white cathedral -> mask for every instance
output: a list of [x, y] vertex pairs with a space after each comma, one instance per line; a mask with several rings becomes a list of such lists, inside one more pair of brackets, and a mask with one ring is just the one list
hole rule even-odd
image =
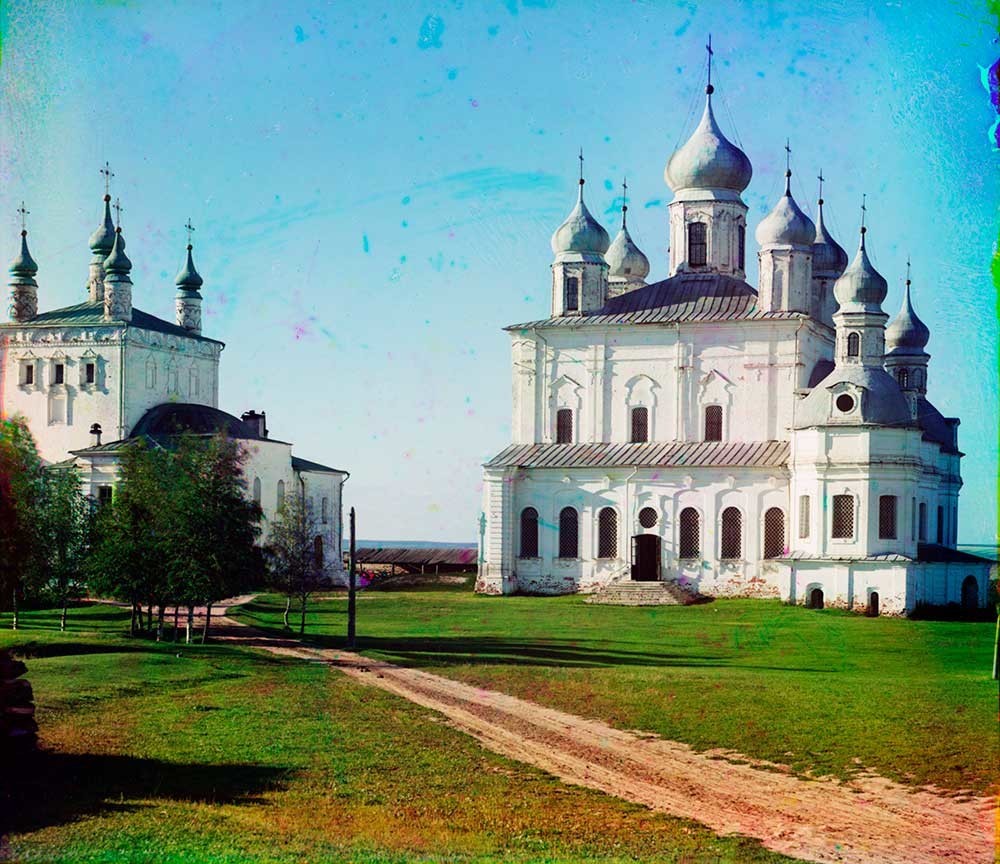
[[551, 318], [507, 327], [512, 343], [513, 443], [485, 465], [478, 591], [486, 594], [595, 592], [621, 583], [659, 581], [705, 596], [769, 597], [816, 607], [830, 606], [877, 614], [909, 614], [920, 604], [985, 606], [991, 562], [957, 550], [960, 467], [956, 419], [944, 417], [927, 399], [929, 331], [913, 310], [908, 276], [901, 310], [890, 326], [882, 307], [888, 285], [867, 257], [865, 227], [852, 262], [824, 224], [822, 196], [815, 225], [792, 198], [788, 170], [784, 195], [757, 227], [759, 288], [745, 282], [747, 207], [741, 197], [753, 175], [749, 158], [723, 135], [714, 117], [710, 82], [703, 115], [691, 138], [670, 157], [663, 176], [675, 195], [669, 206], [669, 278], [647, 285], [650, 263], [629, 236], [623, 205], [621, 229], [613, 241], [584, 205], [582, 165], [578, 202], [553, 235]]
[[348, 472], [294, 456], [291, 443], [269, 437], [265, 412], [248, 411], [237, 417], [219, 409], [219, 365], [224, 343], [202, 334], [202, 278], [195, 268], [189, 241], [186, 260], [176, 278], [175, 321], [168, 321], [133, 307], [131, 269], [121, 228], [112, 222], [110, 194], [104, 194], [104, 219], [89, 240], [91, 256], [85, 301], [67, 307], [38, 312], [37, 266], [28, 249], [26, 230], [22, 230], [20, 252], [10, 266], [10, 323], [0, 323], [0, 417], [24, 416], [35, 439], [40, 456], [47, 464], [77, 467], [86, 492], [100, 502], [111, 498], [123, 447], [138, 439], [161, 443], [182, 430], [203, 436], [223, 432], [248, 454], [244, 469], [248, 493], [261, 505], [266, 520], [273, 518], [287, 495], [299, 495], [314, 515], [318, 533], [314, 545], [335, 582], [342, 581], [342, 487]]

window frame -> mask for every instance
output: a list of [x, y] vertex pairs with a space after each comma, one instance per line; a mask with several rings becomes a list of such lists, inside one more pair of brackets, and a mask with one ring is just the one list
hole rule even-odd
[[809, 539], [811, 528], [811, 496], [807, 494], [800, 494], [799, 499], [799, 528], [798, 535], [799, 539]]
[[[539, 558], [539, 513], [535, 507], [529, 506], [522, 508], [519, 518], [519, 544], [518, 559], [523, 560], [530, 560]], [[531, 520], [533, 535], [525, 535], [526, 519]], [[531, 539], [532, 543], [525, 545], [525, 539]], [[530, 510], [533, 516], [528, 515]], [[526, 554], [531, 551], [534, 554]]]
[[[700, 560], [702, 553], [701, 520], [701, 513], [695, 506], [684, 506], [678, 514], [678, 538], [677, 543], [678, 559], [684, 561]], [[688, 523], [693, 515], [693, 527]], [[693, 537], [690, 536], [693, 529]]]
[[[703, 442], [720, 442], [724, 440], [724, 420], [725, 414], [723, 405], [716, 403], [705, 405], [702, 413], [703, 423]], [[710, 422], [709, 417], [710, 411], [714, 416], [717, 411], [718, 416], [717, 421], [718, 437], [709, 437]], [[715, 426], [714, 420], [711, 426]]]
[[564, 312], [569, 313], [579, 313], [581, 305], [581, 277], [575, 274], [571, 275], [568, 274], [563, 276], [563, 298]]
[[[719, 561], [744, 561], [744, 523], [743, 514], [739, 507], [728, 505], [721, 510], [719, 518]], [[727, 525], [727, 516], [730, 520], [735, 518], [735, 528], [731, 525]], [[736, 547], [735, 554], [725, 554], [734, 551], [726, 545], [731, 546], [735, 543]], [[731, 535], [734, 529], [736, 533], [735, 541]]]
[[[629, 414], [630, 426], [630, 443], [648, 443], [650, 439], [650, 426], [649, 422], [650, 414], [648, 407], [644, 405], [637, 405], [630, 408]], [[641, 425], [642, 437], [637, 437], [637, 416], [642, 418]]]
[[927, 542], [927, 506], [926, 502], [919, 502], [918, 507], [918, 532], [917, 536], [918, 542]]
[[574, 425], [573, 408], [561, 407], [556, 410], [556, 420], [555, 443], [562, 444], [573, 444]]
[[[702, 267], [708, 265], [708, 226], [706, 222], [698, 220], [687, 223], [687, 232], [686, 240], [688, 265], [692, 267]], [[700, 254], [697, 259], [695, 253], [696, 247]], [[695, 233], [701, 235], [696, 238]]]
[[[762, 524], [763, 534], [762, 541], [762, 558], [767, 559], [779, 558], [784, 555], [786, 547], [786, 520], [784, 510], [776, 505], [766, 509], [763, 515]], [[769, 541], [775, 542], [773, 537], [769, 537], [769, 532], [773, 534], [774, 528], [769, 524], [769, 520], [774, 521], [773, 513], [780, 515], [780, 547], [775, 554], [767, 554], [775, 550], [769, 545]]]
[[861, 354], [861, 334], [855, 331], [847, 333], [846, 340], [846, 356], [849, 358], [860, 358]]
[[[597, 549], [595, 558], [599, 560], [616, 560], [620, 558], [619, 545], [619, 522], [617, 510], [611, 506], [604, 506], [598, 512], [598, 526]], [[602, 554], [606, 552], [610, 554]]]
[[[898, 495], [878, 495], [878, 540], [898, 540]], [[891, 521], [889, 512], [891, 509]]]
[[[566, 506], [560, 510], [559, 517], [558, 552], [558, 558], [562, 560], [580, 560], [579, 512], [574, 507]], [[572, 535], [568, 532], [571, 526]], [[565, 553], [573, 551], [572, 555]], [[569, 522], [572, 517], [572, 523]]]
[[[831, 516], [830, 531], [830, 541], [855, 542], [857, 535], [858, 510], [856, 496], [851, 493], [841, 493], [832, 495], [830, 511]], [[850, 533], [836, 533], [838, 529], [837, 500], [850, 502]]]
[[737, 226], [737, 269], [745, 272], [745, 265], [746, 259], [745, 255], [746, 247], [746, 225], [740, 222]]

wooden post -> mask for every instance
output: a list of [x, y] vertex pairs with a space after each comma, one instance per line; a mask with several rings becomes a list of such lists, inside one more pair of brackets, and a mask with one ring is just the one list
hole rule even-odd
[[353, 506], [350, 511], [349, 527], [350, 531], [349, 587], [348, 598], [348, 614], [347, 647], [352, 651], [355, 647], [356, 621], [356, 562], [355, 533], [355, 510]]

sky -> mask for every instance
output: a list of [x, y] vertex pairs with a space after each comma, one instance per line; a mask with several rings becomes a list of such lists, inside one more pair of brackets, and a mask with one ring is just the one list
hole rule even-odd
[[[588, 206], [614, 233], [622, 175], [629, 176], [629, 231], [651, 260], [650, 282], [667, 276], [667, 158], [695, 127], [703, 97], [706, 38], [712, 33], [717, 116], [724, 131], [748, 153], [755, 172], [745, 199], [752, 230], [782, 193], [786, 138], [791, 141], [794, 196], [815, 218], [816, 175], [823, 170], [827, 225], [853, 257], [862, 193], [867, 193], [868, 250], [890, 285], [885, 311], [898, 312], [907, 256], [912, 258], [914, 305], [931, 330], [929, 398], [948, 416], [959, 416], [963, 471], [959, 541], [994, 543], [997, 520], [997, 303], [989, 268], [997, 237], [1000, 172], [988, 129], [995, 120], [980, 73], [997, 59], [996, 19], [978, 2], [595, 2], [542, 0], [331, 3], [7, 1], [0, 5], [0, 254], [15, 256], [21, 200], [25, 200], [42, 310], [81, 302], [90, 255], [86, 240], [101, 218], [102, 164], [110, 161], [132, 264], [135, 305], [173, 321], [173, 279], [183, 261], [186, 219], [193, 219], [196, 264], [204, 279], [204, 333], [223, 342], [219, 407], [232, 413], [265, 409], [271, 436], [294, 442], [296, 455], [349, 470], [344, 503], [357, 508], [360, 537], [474, 542], [481, 503], [481, 465], [510, 442], [510, 345], [502, 326], [548, 316], [550, 236], [574, 204], [578, 149], [584, 147]], [[756, 284], [756, 247], [750, 242], [748, 280]]]

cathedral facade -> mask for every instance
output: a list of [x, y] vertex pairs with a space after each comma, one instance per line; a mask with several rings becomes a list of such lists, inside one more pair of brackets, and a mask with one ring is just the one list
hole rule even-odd
[[219, 366], [224, 343], [202, 334], [202, 278], [195, 267], [190, 242], [174, 287], [175, 321], [165, 320], [132, 306], [132, 269], [121, 228], [112, 222], [110, 196], [105, 194], [103, 220], [89, 240], [91, 257], [83, 301], [72, 306], [39, 312], [38, 267], [28, 250], [27, 231], [21, 230], [21, 250], [10, 266], [10, 322], [0, 324], [0, 416], [25, 416], [43, 460], [50, 465], [74, 466], [79, 470], [86, 493], [99, 502], [110, 498], [118, 476], [118, 462], [124, 447], [139, 439], [162, 444], [181, 431], [205, 436], [221, 433], [236, 441], [247, 456], [244, 470], [248, 493], [261, 505], [266, 520], [273, 519], [286, 496], [299, 495], [311, 510], [317, 529], [315, 548], [322, 551], [326, 570], [337, 581], [342, 581], [342, 487], [349, 473], [293, 455], [291, 443], [270, 437], [264, 412], [248, 411], [237, 417], [219, 409]]
[[746, 283], [747, 207], [741, 197], [753, 175], [750, 160], [719, 130], [708, 85], [702, 119], [690, 139], [669, 158], [664, 174], [669, 189], [669, 278], [649, 284], [650, 262], [629, 236], [624, 205], [621, 227], [614, 241], [586, 208], [582, 167], [577, 204], [552, 236], [551, 317], [506, 328], [512, 342], [513, 442], [485, 465], [478, 591], [489, 594], [594, 592], [614, 583], [662, 581], [700, 595], [766, 597], [819, 607], [834, 606], [875, 614], [908, 614], [920, 604], [985, 605], [991, 562], [957, 550], [960, 468], [956, 418], [945, 418], [927, 399], [929, 331], [913, 310], [908, 273], [902, 309], [890, 325], [882, 306], [888, 286], [867, 255], [865, 226], [852, 261], [824, 225], [822, 196], [815, 224], [793, 199], [787, 170], [785, 193], [757, 227], [759, 285]]

